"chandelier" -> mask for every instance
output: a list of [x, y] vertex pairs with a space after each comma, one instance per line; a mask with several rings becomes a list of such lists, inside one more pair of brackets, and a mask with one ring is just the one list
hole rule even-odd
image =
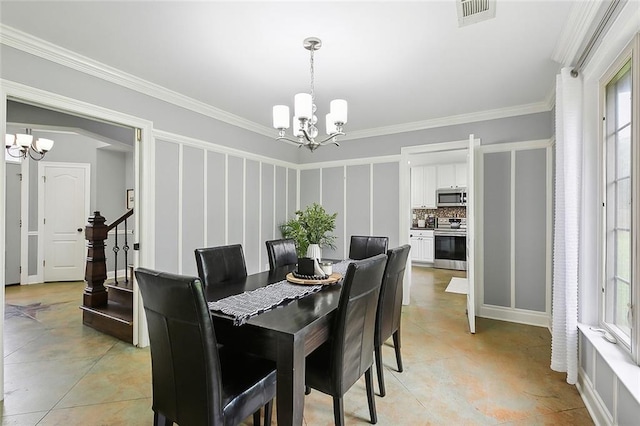
[[347, 101], [342, 99], [335, 99], [330, 102], [330, 110], [326, 117], [326, 138], [318, 141], [319, 132], [316, 126], [317, 122], [314, 86], [314, 51], [319, 50], [322, 45], [321, 39], [314, 37], [308, 37], [303, 42], [303, 47], [310, 51], [310, 70], [311, 76], [310, 93], [299, 93], [294, 96], [293, 135], [296, 139], [286, 136], [285, 132], [290, 126], [289, 115], [289, 107], [285, 105], [274, 105], [273, 110], [273, 127], [279, 131], [278, 137], [275, 139], [291, 143], [299, 147], [305, 146], [312, 152], [321, 145], [332, 144], [338, 145], [337, 136], [344, 136], [343, 125], [347, 123]]
[[5, 144], [8, 155], [14, 158], [26, 159], [28, 154], [30, 158], [36, 161], [39, 161], [43, 159], [48, 151], [50, 151], [54, 144], [53, 140], [42, 138], [35, 139], [31, 133], [31, 129], [25, 129], [25, 133], [9, 134], [5, 134]]

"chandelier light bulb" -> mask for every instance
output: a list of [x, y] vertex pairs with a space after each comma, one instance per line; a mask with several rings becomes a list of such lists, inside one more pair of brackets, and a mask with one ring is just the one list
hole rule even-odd
[[289, 120], [289, 107], [285, 105], [277, 105], [273, 107], [273, 127], [276, 129], [287, 129], [290, 127]]

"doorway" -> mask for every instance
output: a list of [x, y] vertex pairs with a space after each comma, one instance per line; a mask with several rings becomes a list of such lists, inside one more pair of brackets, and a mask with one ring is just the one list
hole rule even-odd
[[[467, 228], [466, 234], [467, 258], [467, 312], [470, 333], [475, 333], [476, 290], [475, 285], [475, 247], [476, 243], [475, 234], [475, 185], [474, 181], [475, 167], [475, 154], [480, 141], [470, 134], [469, 140], [439, 143], [401, 148], [400, 175], [400, 244], [410, 244], [410, 231], [413, 219], [412, 213], [410, 168], [415, 165], [441, 158], [453, 157], [457, 155], [466, 160], [467, 179], [468, 183], [467, 192], [466, 222]], [[411, 268], [409, 263], [406, 269], [404, 284], [404, 304], [408, 304], [411, 285], [411, 276], [408, 272]]]

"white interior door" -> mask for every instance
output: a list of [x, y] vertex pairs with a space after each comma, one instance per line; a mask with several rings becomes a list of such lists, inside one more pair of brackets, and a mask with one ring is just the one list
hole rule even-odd
[[476, 330], [475, 317], [475, 265], [474, 261], [475, 255], [475, 181], [474, 177], [475, 167], [475, 156], [477, 144], [473, 134], [469, 135], [469, 146], [467, 152], [467, 225], [467, 279], [468, 283], [467, 300], [467, 313], [470, 332], [474, 335]]
[[89, 214], [89, 164], [63, 164], [49, 163], [41, 164], [43, 177], [44, 211], [41, 224], [44, 230], [44, 281], [78, 281], [83, 280], [85, 267], [86, 249], [84, 230]]

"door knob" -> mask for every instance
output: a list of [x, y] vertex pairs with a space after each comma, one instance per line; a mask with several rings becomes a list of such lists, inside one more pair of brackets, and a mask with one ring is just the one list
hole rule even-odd
[[77, 230], [78, 232], [82, 232], [82, 228], [78, 228]]

